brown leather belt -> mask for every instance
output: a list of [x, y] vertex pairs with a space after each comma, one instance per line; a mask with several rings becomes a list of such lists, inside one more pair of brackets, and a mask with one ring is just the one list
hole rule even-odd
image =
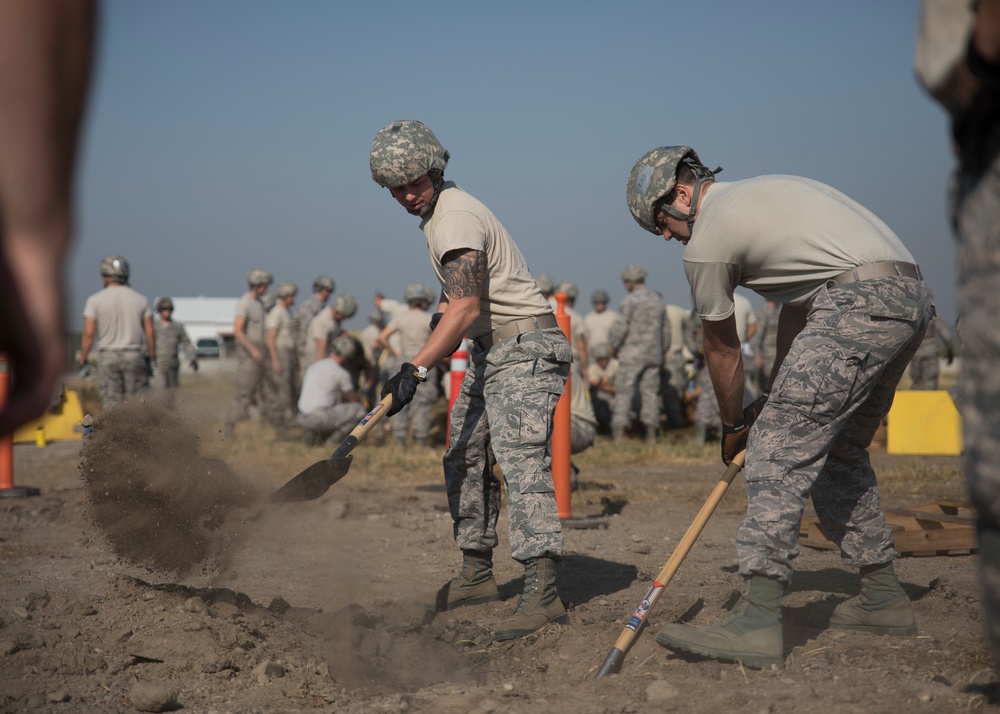
[[488, 349], [497, 342], [528, 332], [551, 328], [558, 326], [555, 316], [551, 313], [544, 315], [524, 318], [510, 322], [488, 334], [473, 339], [481, 349]]
[[906, 277], [922, 279], [922, 273], [916, 264], [897, 261], [882, 261], [860, 265], [830, 279], [837, 284], [844, 284], [886, 277]]

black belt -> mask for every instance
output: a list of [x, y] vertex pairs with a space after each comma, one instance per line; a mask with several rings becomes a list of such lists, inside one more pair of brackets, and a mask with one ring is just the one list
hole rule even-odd
[[524, 318], [510, 322], [492, 332], [473, 339], [481, 349], [488, 349], [497, 342], [528, 332], [551, 328], [558, 326], [555, 316], [551, 313], [544, 315]]
[[922, 279], [922, 273], [916, 264], [897, 261], [882, 261], [860, 265], [830, 279], [837, 284], [844, 284], [886, 277], [906, 277]]

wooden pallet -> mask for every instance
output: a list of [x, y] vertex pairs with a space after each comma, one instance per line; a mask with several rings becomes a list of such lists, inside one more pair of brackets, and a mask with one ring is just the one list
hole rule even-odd
[[[895, 548], [901, 555], [921, 556], [975, 553], [977, 549], [974, 514], [970, 503], [960, 501], [938, 500], [931, 505], [906, 508], [886, 508], [884, 512], [887, 525], [892, 529]], [[821, 549], [837, 549], [838, 547], [820, 527], [818, 518], [814, 516], [805, 516], [800, 531], [800, 543], [804, 546]]]

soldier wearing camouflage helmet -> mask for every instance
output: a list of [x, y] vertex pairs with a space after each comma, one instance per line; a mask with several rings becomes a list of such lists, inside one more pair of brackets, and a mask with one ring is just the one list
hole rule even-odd
[[359, 400], [359, 396], [350, 374], [344, 365], [356, 356], [356, 341], [344, 334], [332, 340], [328, 357], [314, 362], [306, 370], [299, 399], [297, 420], [304, 431], [304, 442], [310, 446], [316, 446], [330, 439], [341, 442], [365, 415], [366, 410]]
[[608, 308], [610, 297], [605, 289], [596, 289], [591, 295], [592, 310], [584, 318], [584, 327], [589, 345], [607, 344], [610, 329], [619, 315], [618, 311]]
[[553, 294], [560, 293], [565, 294], [564, 310], [570, 319], [570, 342], [573, 352], [573, 364], [571, 372], [573, 377], [582, 383], [585, 379], [588, 362], [588, 344], [582, 315], [575, 308], [575, 302], [579, 291], [575, 283], [569, 282], [563, 282], [556, 287]]
[[310, 321], [307, 331], [307, 339], [312, 348], [308, 364], [324, 358], [329, 352], [333, 339], [343, 334], [342, 322], [353, 316], [357, 310], [357, 303], [353, 295], [343, 294], [335, 297], [332, 305], [322, 310]]
[[571, 350], [547, 302], [541, 295], [523, 257], [506, 230], [487, 207], [442, 176], [449, 156], [429, 128], [409, 119], [385, 126], [374, 138], [371, 153], [371, 178], [386, 188], [407, 212], [420, 218], [434, 270], [443, 288], [439, 315], [428, 341], [387, 383], [381, 394], [393, 396], [391, 416], [412, 399], [428, 373], [449, 355], [466, 335], [472, 340], [469, 369], [451, 412], [450, 445], [443, 462], [456, 543], [464, 551], [461, 573], [440, 589], [418, 598], [424, 606], [437, 611], [499, 599], [492, 568], [501, 489], [492, 467], [494, 458], [507, 484], [510, 544], [513, 557], [525, 566], [524, 590], [512, 617], [498, 624], [495, 637], [499, 640], [521, 637], [567, 615], [556, 591], [555, 563], [564, 553], [561, 523], [556, 506], [548, 448], [554, 411], [570, 368]]
[[[412, 362], [431, 334], [430, 317], [426, 312], [429, 305], [428, 290], [424, 285], [414, 284], [407, 287], [403, 295], [409, 310], [395, 316], [377, 337], [377, 345], [388, 353], [384, 366], [390, 374], [395, 373], [405, 362]], [[418, 446], [427, 446], [431, 422], [431, 411], [438, 395], [436, 383], [430, 382], [417, 391], [412, 402], [401, 410], [390, 422], [393, 436], [396, 442], [402, 445], [407, 443], [411, 427], [414, 441]], [[390, 339], [394, 334], [399, 336], [398, 342]]]
[[312, 285], [312, 294], [302, 302], [297, 304], [292, 315], [292, 328], [294, 332], [299, 363], [300, 373], [304, 368], [313, 359], [315, 352], [307, 337], [308, 327], [311, 321], [326, 305], [335, 288], [335, 283], [332, 277], [324, 275], [315, 279]]
[[620, 314], [609, 331], [608, 343], [618, 356], [619, 368], [616, 378], [612, 420], [612, 438], [616, 441], [622, 440], [626, 429], [631, 421], [632, 406], [637, 397], [640, 404], [639, 418], [645, 430], [646, 442], [655, 442], [660, 427], [661, 407], [661, 383], [664, 355], [671, 342], [670, 326], [666, 316], [665, 305], [660, 295], [645, 285], [646, 271], [641, 265], [631, 264], [622, 271], [621, 278], [628, 294], [620, 303]]
[[276, 428], [284, 422], [274, 396], [276, 390], [267, 353], [265, 330], [265, 311], [261, 300], [274, 280], [270, 273], [260, 269], [253, 269], [247, 276], [248, 290], [240, 298], [234, 311], [233, 333], [236, 345], [237, 363], [233, 396], [225, 415], [224, 434], [227, 438], [233, 438], [236, 423], [249, 418], [249, 406], [255, 398], [261, 407], [263, 420]]
[[155, 305], [157, 316], [154, 322], [156, 347], [155, 376], [158, 388], [168, 391], [176, 389], [179, 383], [179, 352], [183, 350], [188, 359], [192, 370], [197, 371], [198, 367], [195, 349], [183, 325], [173, 320], [174, 303], [168, 296], [159, 299]]
[[[684, 268], [691, 287], [695, 312], [702, 322], [705, 359], [722, 419], [722, 458], [727, 465], [746, 448], [745, 479], [748, 501], [747, 515], [736, 539], [740, 573], [747, 579], [747, 592], [728, 619], [704, 629], [669, 624], [656, 638], [663, 645], [761, 668], [784, 663], [780, 600], [792, 577], [790, 562], [798, 552], [799, 525], [809, 496], [827, 532], [837, 533], [843, 562], [862, 571], [862, 594], [838, 605], [830, 619], [831, 626], [885, 634], [915, 634], [913, 610], [893, 571], [892, 533], [885, 524], [875, 476], [866, 450], [891, 405], [892, 395], [933, 314], [930, 293], [911, 254], [889, 227], [861, 205], [828, 185], [792, 175], [765, 176], [720, 184], [689, 147], [659, 147], [639, 159], [627, 180], [627, 202], [635, 219], [645, 230], [682, 243]], [[782, 304], [772, 393], [746, 406], [742, 352], [735, 317], [734, 290], [741, 285]]]
[[109, 255], [100, 262], [100, 273], [104, 288], [87, 299], [83, 312], [84, 320], [79, 361], [81, 367], [87, 363], [91, 350], [96, 348], [98, 355], [97, 366], [99, 399], [102, 409], [107, 410], [129, 397], [148, 389], [151, 360], [156, 354], [155, 329], [147, 298], [129, 287], [130, 266], [123, 256]]
[[282, 421], [275, 426], [279, 437], [285, 437], [285, 425], [295, 414], [295, 404], [298, 394], [298, 358], [291, 310], [297, 296], [297, 286], [290, 282], [282, 282], [275, 288], [276, 304], [267, 314], [265, 320], [265, 336], [273, 382], [275, 386], [275, 410], [282, 414]]

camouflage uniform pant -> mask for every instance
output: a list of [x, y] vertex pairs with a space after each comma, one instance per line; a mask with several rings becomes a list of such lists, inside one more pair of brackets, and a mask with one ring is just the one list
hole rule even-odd
[[885, 524], [876, 481], [867, 450], [876, 431], [891, 406], [896, 386], [921, 340], [933, 313], [930, 292], [921, 280], [891, 277], [840, 285], [829, 284], [816, 295], [805, 326], [795, 340], [778, 373], [768, 401], [750, 432], [745, 475], [749, 509], [736, 539], [741, 575], [760, 574], [789, 584], [791, 577], [790, 563], [798, 554], [798, 534], [803, 511], [810, 495], [824, 530], [840, 548], [843, 562], [852, 567], [885, 563], [895, 558], [891, 532]]
[[331, 437], [340, 437], [342, 441], [367, 413], [363, 405], [357, 402], [346, 402], [336, 404], [329, 408], [298, 415], [296, 420], [304, 429], [315, 433], [324, 441]]
[[164, 390], [173, 390], [177, 388], [179, 384], [179, 361], [176, 357], [172, 359], [168, 358], [159, 358], [156, 362], [156, 373], [154, 382], [157, 389]]
[[940, 367], [939, 366], [939, 359], [937, 354], [925, 355], [916, 354], [910, 364], [909, 370], [912, 381], [911, 390], [934, 390], [938, 389]]
[[275, 413], [280, 415], [287, 420], [295, 414], [299, 391], [298, 380], [298, 351], [293, 348], [278, 348], [278, 357], [282, 372], [275, 374], [271, 368], [271, 376], [274, 386]]
[[985, 619], [996, 662], [1000, 662], [1000, 469], [1000, 324], [996, 321], [1000, 307], [1000, 158], [997, 158], [977, 182], [967, 175], [957, 174], [952, 183], [952, 211], [958, 238], [959, 294], [963, 350], [960, 382], [964, 439], [963, 465], [971, 498], [978, 516], [979, 558]]
[[473, 343], [469, 368], [451, 412], [450, 447], [443, 458], [444, 474], [456, 542], [461, 549], [491, 551], [497, 544], [496, 526], [500, 510], [501, 486], [491, 467], [497, 463], [507, 486], [509, 537], [512, 556], [521, 561], [540, 556], [562, 557], [564, 551], [562, 530], [555, 499], [549, 447], [555, 406], [564, 389], [571, 362], [571, 350], [560, 328], [550, 328], [503, 340], [485, 351]]
[[688, 422], [683, 410], [681, 396], [684, 392], [687, 381], [687, 377], [683, 353], [667, 353], [662, 380], [662, 397], [664, 410], [666, 414], [668, 422], [671, 427], [678, 428]]
[[255, 396], [262, 415], [263, 420], [272, 425], [278, 425], [282, 420], [276, 405], [274, 382], [269, 360], [255, 361], [246, 353], [241, 350], [238, 355], [234, 384], [234, 393], [226, 414], [225, 423], [231, 426], [248, 418], [248, 409]]
[[97, 369], [99, 401], [102, 409], [105, 411], [124, 401], [127, 397], [145, 391], [149, 385], [149, 366], [142, 350], [107, 350], [99, 352]]
[[622, 360], [619, 366], [619, 370], [615, 378], [615, 395], [612, 405], [612, 428], [625, 428], [629, 423], [632, 404], [637, 392], [640, 402], [640, 420], [647, 428], [658, 429], [660, 420], [661, 388], [661, 365], [650, 365]]

